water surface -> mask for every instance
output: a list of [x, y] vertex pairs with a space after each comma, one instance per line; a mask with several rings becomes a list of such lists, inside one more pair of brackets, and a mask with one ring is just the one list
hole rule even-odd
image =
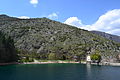
[[120, 67], [103, 66], [94, 66], [79, 64], [32, 64], [28, 65], [14, 65], [4, 66], [0, 66], [0, 80], [120, 80]]

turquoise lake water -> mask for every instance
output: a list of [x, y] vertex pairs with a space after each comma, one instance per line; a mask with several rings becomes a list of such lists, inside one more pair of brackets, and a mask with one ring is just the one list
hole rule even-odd
[[28, 65], [14, 65], [4, 66], [0, 66], [0, 80], [120, 80], [120, 67], [104, 66], [94, 66], [79, 64], [32, 64]]

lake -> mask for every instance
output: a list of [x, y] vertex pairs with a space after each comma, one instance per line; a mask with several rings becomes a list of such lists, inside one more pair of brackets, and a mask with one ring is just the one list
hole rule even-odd
[[12, 65], [4, 66], [0, 66], [0, 80], [120, 80], [120, 67], [104, 66], [98, 66], [78, 64], [32, 64], [26, 65], [23, 64], [19, 65]]

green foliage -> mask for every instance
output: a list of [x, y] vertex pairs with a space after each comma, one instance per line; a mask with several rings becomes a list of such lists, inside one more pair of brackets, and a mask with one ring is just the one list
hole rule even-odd
[[0, 33], [0, 63], [14, 62], [16, 62], [18, 59], [17, 53], [15, 48], [13, 39], [11, 39], [11, 37], [1, 32]]
[[91, 60], [94, 60], [92, 61], [97, 60], [99, 60], [97, 61], [101, 60], [101, 55], [97, 53], [93, 54], [91, 54]]
[[34, 59], [29, 57], [24, 57], [19, 60], [20, 63], [27, 62], [34, 62]]
[[[21, 53], [18, 55], [21, 57], [27, 57], [36, 59], [40, 59], [44, 60], [51, 59], [70, 60], [72, 60], [75, 55], [79, 57], [80, 59], [82, 56], [82, 60], [84, 59], [85, 55], [87, 55], [89, 53], [91, 54], [96, 53], [95, 50], [99, 50], [100, 51], [100, 55], [105, 57], [106, 59], [107, 57], [106, 55], [114, 57], [115, 54], [114, 53], [118, 54], [120, 51], [120, 44], [114, 42], [92, 33], [86, 30], [76, 28], [76, 27], [60, 23], [60, 22], [55, 21], [45, 18], [24, 19], [20, 19], [14, 18], [7, 16], [2, 16], [4, 17], [0, 18], [0, 30], [1, 30], [9, 35], [14, 39], [15, 44], [16, 45], [14, 46], [21, 50], [17, 52]], [[1, 37], [0, 38], [0, 43], [4, 43], [8, 45], [14, 44], [10, 38], [6, 38], [8, 39], [8, 42], [5, 41], [5, 38]], [[3, 47], [5, 47], [4, 45], [0, 45]], [[50, 53], [55, 53], [53, 54], [48, 54]], [[6, 46], [7, 47], [9, 48], [10, 47]], [[9, 42], [10, 40], [10, 44]], [[8, 49], [7, 51], [9, 51]]]
[[51, 53], [48, 55], [48, 59], [51, 60], [56, 60], [56, 54], [55, 53]]

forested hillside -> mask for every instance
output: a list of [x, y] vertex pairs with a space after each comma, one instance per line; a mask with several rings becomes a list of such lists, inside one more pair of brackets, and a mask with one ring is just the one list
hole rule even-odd
[[5, 33], [0, 32], [0, 63], [5, 63], [12, 62], [16, 62], [18, 58], [17, 55], [16, 49], [15, 48], [13, 39], [10, 38], [12, 37], [8, 37], [10, 36], [3, 34]]
[[8, 34], [14, 39], [16, 48], [21, 52], [19, 53], [31, 54], [33, 53], [37, 55], [37, 57], [41, 58], [42, 59], [48, 58], [48, 57], [51, 53], [56, 55], [56, 59], [72, 59], [74, 55], [75, 56], [87, 55], [88, 54], [99, 53], [101, 54], [103, 58], [113, 58], [118, 54], [120, 53], [120, 44], [117, 43], [100, 36], [92, 33], [86, 30], [80, 29], [73, 26], [68, 25], [55, 21], [45, 18], [41, 18], [23, 19], [19, 19], [11, 17], [5, 15], [1, 15], [0, 18], [0, 30]]

